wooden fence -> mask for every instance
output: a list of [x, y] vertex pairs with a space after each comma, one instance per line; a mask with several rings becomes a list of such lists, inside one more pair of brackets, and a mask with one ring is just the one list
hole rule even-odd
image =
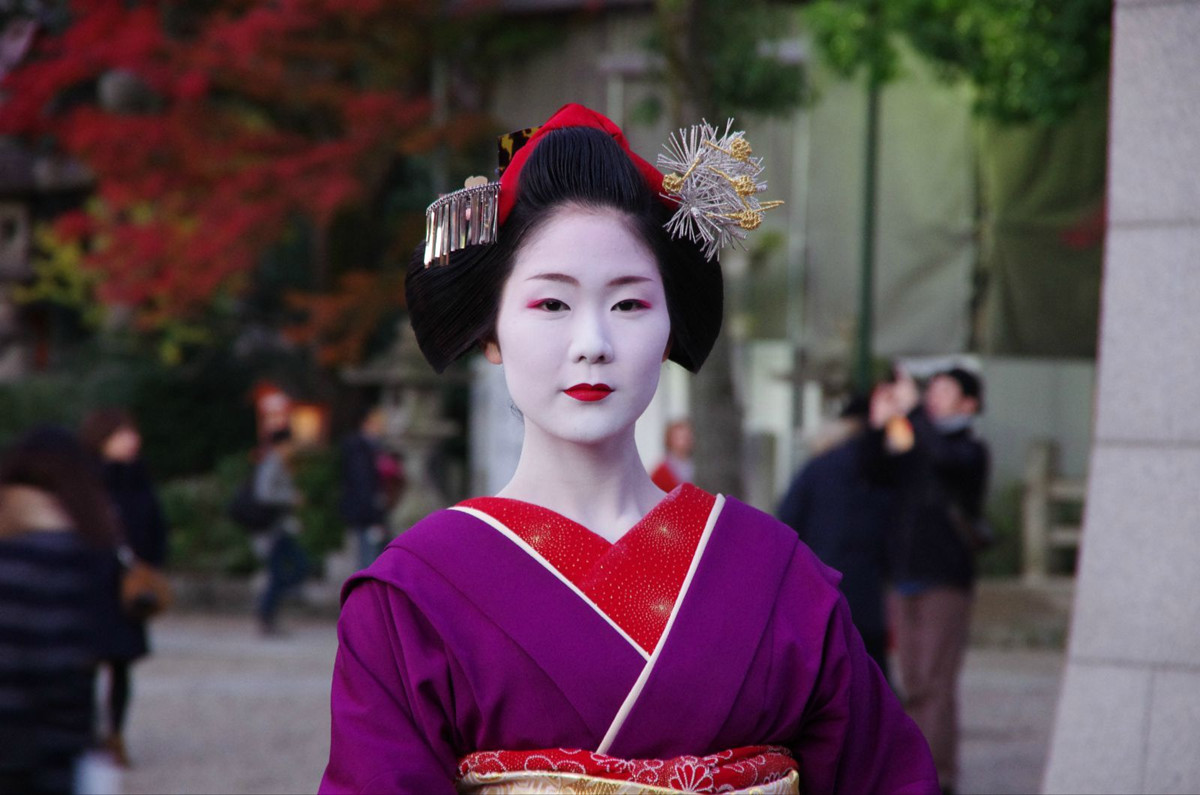
[[1082, 531], [1082, 510], [1078, 511], [1078, 521], [1065, 522], [1061, 517], [1064, 512], [1061, 506], [1067, 503], [1082, 507], [1086, 496], [1086, 480], [1061, 477], [1057, 473], [1057, 447], [1051, 440], [1034, 440], [1030, 445], [1026, 460], [1022, 506], [1022, 576], [1027, 581], [1040, 581], [1050, 575], [1051, 554], [1053, 550], [1064, 549], [1078, 550]]

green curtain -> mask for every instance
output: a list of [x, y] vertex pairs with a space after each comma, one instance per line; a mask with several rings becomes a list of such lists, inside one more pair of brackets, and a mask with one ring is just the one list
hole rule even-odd
[[1095, 98], [1079, 108], [1074, 115], [1055, 125], [1004, 125], [988, 121], [979, 121], [979, 181], [982, 234], [980, 261], [985, 286], [979, 322], [980, 346], [985, 352], [1001, 355], [1095, 357], [1103, 245], [1107, 134], [1107, 95], [1098, 91]]

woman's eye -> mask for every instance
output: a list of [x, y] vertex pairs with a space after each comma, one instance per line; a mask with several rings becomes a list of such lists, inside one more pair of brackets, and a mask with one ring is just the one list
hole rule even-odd
[[563, 302], [556, 299], [544, 299], [534, 303], [533, 307], [550, 312], [560, 312], [570, 308]]
[[629, 312], [649, 308], [649, 304], [643, 301], [635, 299], [622, 300], [613, 306], [615, 310], [621, 312]]

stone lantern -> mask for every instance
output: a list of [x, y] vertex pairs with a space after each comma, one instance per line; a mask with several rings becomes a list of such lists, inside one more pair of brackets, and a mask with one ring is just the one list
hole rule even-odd
[[390, 348], [361, 367], [346, 369], [342, 378], [350, 385], [379, 388], [386, 423], [382, 443], [387, 450], [403, 457], [407, 485], [403, 496], [388, 518], [389, 529], [394, 533], [402, 532], [433, 511], [446, 507], [451, 500], [430, 477], [430, 462], [439, 445], [459, 432], [459, 425], [442, 415], [442, 390], [446, 385], [463, 381], [465, 376], [452, 373], [437, 375], [421, 355], [409, 323], [405, 320], [398, 324], [396, 339]]

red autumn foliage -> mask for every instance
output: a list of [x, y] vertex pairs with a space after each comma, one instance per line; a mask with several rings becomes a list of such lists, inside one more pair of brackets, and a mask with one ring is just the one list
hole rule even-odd
[[324, 366], [333, 366], [357, 361], [381, 323], [397, 306], [398, 298], [404, 294], [400, 274], [377, 274], [353, 270], [342, 276], [335, 290], [319, 294], [292, 293], [287, 296], [289, 306], [304, 313], [306, 319], [289, 327], [285, 335], [293, 341], [311, 346], [318, 363]]
[[[0, 82], [0, 132], [34, 141], [45, 139], [86, 164], [95, 175], [99, 210], [71, 212], [59, 218], [56, 231], [67, 240], [90, 240], [85, 265], [102, 273], [101, 300], [135, 306], [144, 328], [200, 317], [217, 295], [240, 289], [266, 249], [278, 241], [297, 216], [326, 229], [339, 209], [368, 198], [393, 160], [418, 151], [434, 140], [425, 71], [437, 26], [437, 4], [414, 0], [215, 0], [208, 4], [72, 0], [72, 24], [60, 35], [42, 35], [28, 61]], [[98, 96], [79, 101], [80, 89], [98, 83]], [[125, 101], [103, 100], [111, 88]]]

